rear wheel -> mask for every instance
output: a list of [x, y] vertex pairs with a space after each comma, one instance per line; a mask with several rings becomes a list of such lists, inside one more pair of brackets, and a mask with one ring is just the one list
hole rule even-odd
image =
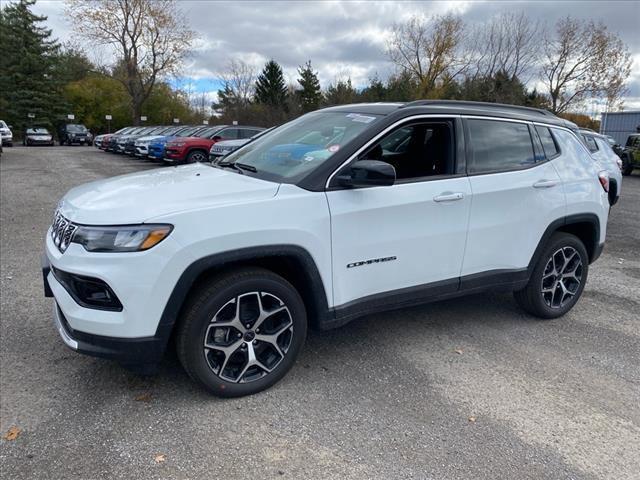
[[545, 319], [557, 318], [565, 314], [573, 307], [580, 297], [587, 280], [589, 261], [587, 251], [580, 239], [568, 233], [558, 232], [552, 236], [534, 268], [528, 283], [525, 288], [514, 293], [515, 298], [522, 308], [532, 315]]
[[270, 387], [282, 378], [293, 365], [304, 343], [307, 329], [307, 321], [304, 303], [295, 288], [283, 278], [267, 270], [255, 268], [248, 268], [214, 278], [199, 288], [190, 299], [182, 316], [176, 340], [178, 357], [188, 374], [206, 389], [219, 396], [234, 397], [252, 394]]
[[194, 150], [189, 153], [186, 159], [186, 162], [189, 163], [201, 162], [206, 162], [208, 159], [206, 152], [199, 150]]

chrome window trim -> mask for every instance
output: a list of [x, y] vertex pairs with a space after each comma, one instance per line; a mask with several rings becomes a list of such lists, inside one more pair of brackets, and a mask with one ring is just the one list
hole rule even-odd
[[[588, 155], [592, 155], [574, 131], [566, 127], [554, 124], [537, 121], [515, 119], [482, 115], [460, 114], [419, 114], [402, 118], [389, 126], [366, 143], [345, 161], [334, 170], [328, 178], [325, 184], [325, 190], [329, 189], [334, 176], [343, 168], [350, 163], [365, 150], [371, 146], [382, 137], [405, 122], [423, 119], [431, 119], [435, 118], [442, 119], [480, 119], [498, 121], [521, 123], [529, 125], [537, 125], [549, 128], [555, 128], [563, 130], [573, 135]], [[536, 162], [537, 165], [544, 162]], [[499, 173], [499, 170], [492, 173]], [[552, 157], [557, 159], [557, 156]]]
[[334, 176], [343, 168], [355, 159], [365, 150], [371, 146], [382, 137], [400, 125], [407, 122], [423, 119], [454, 119], [461, 118], [461, 115], [453, 114], [424, 114], [420, 115], [416, 115], [405, 117], [397, 121], [380, 132], [374, 137], [367, 142], [345, 161], [332, 172], [325, 184], [325, 189], [329, 189], [329, 186]]

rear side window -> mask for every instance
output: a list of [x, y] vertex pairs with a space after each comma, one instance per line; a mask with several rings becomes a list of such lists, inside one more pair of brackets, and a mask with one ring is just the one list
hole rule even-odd
[[593, 136], [584, 134], [582, 136], [589, 151], [593, 153], [597, 151], [598, 151], [598, 147]]
[[549, 159], [553, 158], [559, 154], [559, 149], [550, 129], [547, 127], [540, 126], [536, 126], [536, 131], [541, 141], [546, 158]]
[[483, 173], [505, 171], [519, 169], [533, 165], [535, 161], [534, 150], [528, 124], [505, 121], [470, 119], [467, 121], [471, 154], [471, 161], [468, 169], [470, 173]]

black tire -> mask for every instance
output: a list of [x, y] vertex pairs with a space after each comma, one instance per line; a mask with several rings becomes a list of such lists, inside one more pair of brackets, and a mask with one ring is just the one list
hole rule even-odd
[[[280, 380], [292, 367], [304, 344], [307, 330], [306, 310], [302, 299], [294, 287], [283, 278], [267, 270], [259, 268], [244, 268], [233, 272], [214, 277], [196, 289], [189, 298], [181, 316], [176, 338], [176, 348], [179, 360], [190, 377], [213, 394], [223, 397], [236, 397], [253, 394], [270, 387]], [[266, 319], [258, 325], [258, 309], [266, 314]], [[249, 366], [251, 354], [259, 361], [259, 365]], [[275, 343], [264, 341], [262, 337], [273, 337]], [[243, 332], [236, 328], [239, 322]], [[229, 353], [223, 352], [220, 347], [226, 348]], [[219, 332], [224, 340], [217, 339]], [[265, 335], [269, 328], [273, 332]], [[205, 343], [214, 347], [206, 348]], [[217, 344], [218, 340], [226, 343]]]
[[623, 160], [622, 173], [623, 176], [627, 176], [631, 174], [632, 173], [634, 168], [631, 159], [627, 154], [627, 156], [621, 160]]
[[202, 150], [194, 150], [190, 152], [189, 153], [186, 158], [186, 163], [206, 162], [208, 158], [208, 153]]
[[[588, 277], [589, 258], [585, 246], [579, 238], [571, 234], [560, 232], [553, 234], [543, 251], [534, 268], [528, 283], [522, 290], [514, 292], [514, 296], [519, 305], [527, 312], [541, 319], [550, 319], [557, 318], [567, 313], [575, 304], [581, 296]], [[565, 268], [561, 268], [560, 275], [556, 275], [557, 265], [562, 258], [567, 259], [574, 251], [577, 255], [571, 264], [569, 260]], [[577, 271], [571, 271], [575, 265]], [[566, 271], [566, 276], [562, 274], [562, 270]], [[577, 266], [578, 259], [581, 264]], [[575, 277], [579, 276], [579, 282]]]

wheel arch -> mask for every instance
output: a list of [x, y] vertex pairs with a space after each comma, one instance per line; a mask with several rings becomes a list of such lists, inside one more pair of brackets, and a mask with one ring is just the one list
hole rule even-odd
[[297, 289], [303, 300], [307, 309], [310, 327], [319, 329], [327, 319], [329, 311], [325, 287], [314, 260], [306, 249], [293, 245], [275, 245], [271, 246], [242, 248], [234, 251], [228, 251], [204, 257], [195, 261], [187, 267], [178, 280], [165, 306], [155, 335], [168, 341], [177, 323], [190, 292], [198, 285], [212, 277], [239, 267], [253, 266], [267, 269], [283, 277]]
[[583, 214], [575, 214], [564, 217], [553, 222], [548, 226], [541, 238], [528, 266], [529, 275], [533, 271], [545, 246], [553, 234], [557, 232], [563, 232], [573, 234], [581, 240], [585, 247], [589, 256], [589, 263], [593, 263], [600, 255], [602, 248], [599, 242], [600, 236], [600, 222], [597, 215], [589, 213]]

